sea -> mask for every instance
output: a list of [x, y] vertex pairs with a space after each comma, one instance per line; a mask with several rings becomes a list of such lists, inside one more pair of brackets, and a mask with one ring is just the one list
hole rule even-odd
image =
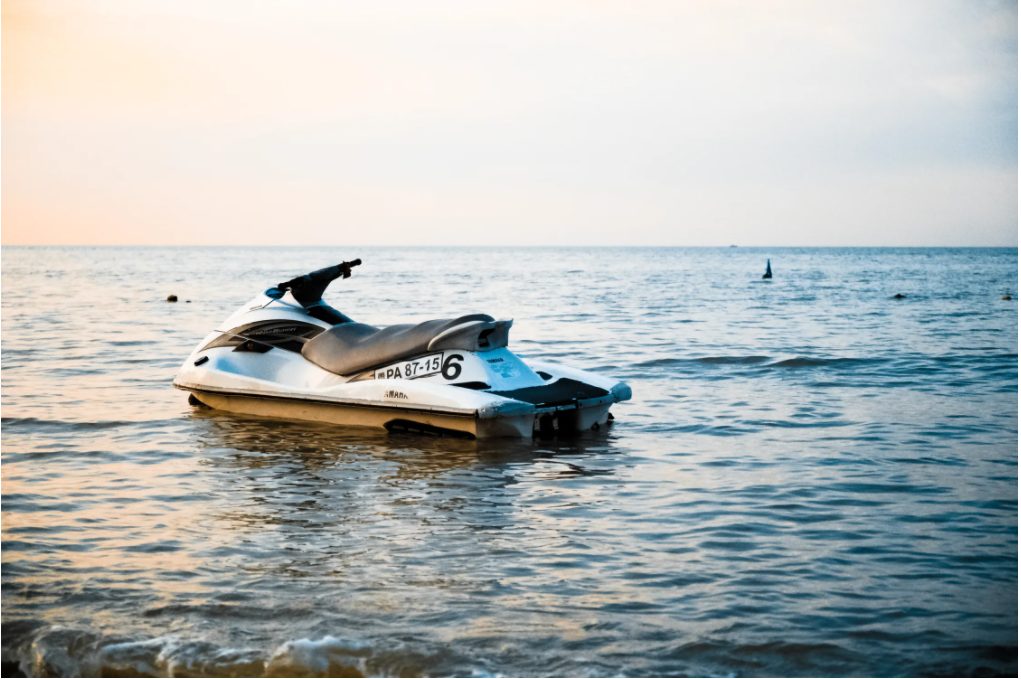
[[[2, 254], [2, 675], [7, 676], [864, 676], [1016, 676], [1018, 669], [1018, 249], [762, 248], [328, 248], [3, 247]], [[527, 359], [555, 361], [629, 382], [634, 399], [614, 406], [612, 428], [576, 439], [470, 441], [248, 417], [195, 409], [170, 382], [194, 346], [238, 307], [276, 282], [356, 256], [364, 261], [351, 278], [334, 282], [324, 299], [357, 321], [382, 325], [482, 312], [515, 320], [509, 347]], [[768, 258], [774, 278], [761, 278]]]

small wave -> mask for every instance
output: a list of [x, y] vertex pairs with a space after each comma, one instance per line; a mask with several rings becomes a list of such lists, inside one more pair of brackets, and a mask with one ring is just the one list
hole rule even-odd
[[690, 359], [668, 358], [662, 358], [658, 359], [652, 359], [640, 362], [635, 364], [635, 367], [666, 367], [682, 365], [690, 362]]
[[365, 645], [344, 642], [330, 635], [318, 640], [302, 639], [286, 642], [276, 649], [266, 664], [266, 674], [270, 676], [299, 676], [311, 673], [328, 676], [338, 676], [357, 677], [366, 676], [365, 659], [371, 652]]
[[0, 421], [0, 425], [7, 427], [29, 427], [49, 429], [101, 430], [155, 422], [161, 422], [165, 420], [144, 420], [140, 421], [120, 420], [74, 421], [70, 421], [30, 417], [2, 417]]
[[855, 423], [842, 419], [821, 419], [805, 421], [785, 420], [770, 420], [762, 419], [752, 420], [743, 420], [743, 424], [759, 429], [778, 428], [790, 429], [805, 428], [826, 428], [850, 426]]
[[838, 367], [873, 365], [882, 363], [887, 359], [842, 357], [828, 358], [801, 356], [770, 362], [772, 357], [761, 355], [749, 355], [745, 356], [710, 356], [690, 358], [686, 357], [665, 357], [646, 360], [636, 363], [634, 367], [648, 368], [655, 367], [672, 367], [700, 365], [705, 366], [752, 366], [759, 365], [769, 368]]
[[708, 365], [748, 365], [765, 363], [770, 357], [754, 355], [750, 356], [714, 356], [691, 358], [677, 358], [673, 357], [652, 359], [636, 363], [634, 367], [670, 367], [697, 364]]
[[844, 366], [867, 365], [881, 363], [884, 359], [852, 358], [826, 358], [804, 357], [801, 356], [769, 363], [767, 367], [782, 368], [825, 367], [836, 366]]
[[714, 365], [747, 365], [765, 363], [770, 357], [753, 355], [751, 356], [713, 356], [694, 359], [699, 363]]
[[153, 345], [158, 343], [152, 340], [111, 340], [108, 342], [111, 346], [122, 347], [142, 346]]
[[54, 626], [43, 626], [25, 621], [5, 621], [4, 676], [240, 676], [263, 677], [318, 676], [421, 676], [451, 663], [473, 667], [471, 674], [476, 676], [489, 674], [477, 662], [446, 650], [419, 651], [405, 643], [389, 644], [385, 649], [366, 642], [344, 640], [328, 635], [315, 639], [303, 638], [286, 641], [268, 653], [267, 648], [236, 648], [201, 639], [190, 639], [169, 635], [139, 639], [122, 636], [102, 636], [91, 631]]
[[634, 367], [638, 368], [669, 367], [683, 365], [689, 362], [687, 359], [671, 358], [660, 358], [656, 359], [651, 359], [634, 363]]

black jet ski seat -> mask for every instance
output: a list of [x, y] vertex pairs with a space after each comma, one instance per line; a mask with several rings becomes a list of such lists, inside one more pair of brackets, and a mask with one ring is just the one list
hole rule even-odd
[[355, 322], [340, 323], [322, 332], [304, 344], [301, 353], [308, 360], [326, 370], [341, 375], [348, 375], [433, 351], [449, 350], [486, 351], [507, 346], [511, 320], [495, 321], [490, 315], [472, 314], [453, 319], [437, 319], [415, 324], [404, 324], [379, 328]]

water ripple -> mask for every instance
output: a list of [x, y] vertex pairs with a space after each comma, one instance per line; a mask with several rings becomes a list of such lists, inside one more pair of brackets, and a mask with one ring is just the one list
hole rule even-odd
[[[244, 248], [147, 249], [3, 248], [3, 676], [52, 676], [349, 676], [1017, 675], [1017, 306], [1000, 299], [1003, 288], [1017, 289], [1017, 250], [803, 249], [443, 250], [418, 249]], [[470, 442], [194, 412], [169, 384], [180, 361], [200, 338], [266, 282], [349, 256], [362, 256], [365, 270], [328, 293], [327, 301], [361, 321], [385, 324], [478, 310], [516, 319], [511, 344], [534, 359], [559, 360], [631, 382], [636, 398], [617, 407], [611, 431], [579, 440]], [[767, 255], [782, 273], [766, 285], [758, 277]], [[101, 313], [67, 313], [68, 308], [95, 308], [96, 299], [112, 301]], [[167, 305], [170, 291], [194, 303]]]

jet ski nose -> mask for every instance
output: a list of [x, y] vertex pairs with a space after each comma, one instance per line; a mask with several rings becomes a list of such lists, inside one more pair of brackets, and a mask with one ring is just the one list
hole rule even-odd
[[629, 385], [623, 382], [619, 382], [613, 386], [610, 391], [614, 398], [617, 402], [630, 400], [632, 396], [632, 391]]

